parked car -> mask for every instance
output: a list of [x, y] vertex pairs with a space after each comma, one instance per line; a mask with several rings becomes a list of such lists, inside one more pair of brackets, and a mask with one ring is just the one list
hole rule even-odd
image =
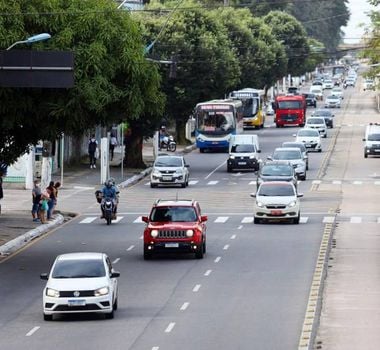
[[327, 136], [327, 126], [324, 118], [322, 117], [308, 117], [305, 124], [305, 128], [313, 128], [319, 131], [319, 132], [325, 139]]
[[154, 162], [152, 171], [150, 177], [150, 185], [152, 188], [161, 185], [180, 185], [184, 188], [188, 186], [189, 176], [189, 165], [187, 165], [183, 156], [175, 155], [168, 155], [159, 155]]
[[83, 252], [81, 253], [71, 253], [59, 255], [55, 260], [49, 274], [43, 272], [40, 277], [47, 282], [43, 292], [43, 310], [44, 320], [53, 320], [53, 315], [60, 314], [87, 313], [102, 313], [109, 319], [114, 317], [114, 312], [118, 307], [118, 283], [117, 278], [121, 274], [113, 270], [111, 262], [107, 255], [103, 253], [93, 253]]
[[302, 142], [309, 151], [313, 150], [315, 151], [322, 152], [321, 139], [319, 132], [315, 129], [303, 128], [298, 131], [296, 135], [294, 135], [296, 138], [296, 142]]
[[282, 147], [286, 148], [291, 147], [299, 148], [303, 156], [303, 158], [306, 164], [306, 170], [309, 170], [309, 162], [308, 151], [304, 143], [302, 142], [295, 142], [289, 141], [291, 142], [284, 142], [282, 143]]
[[158, 200], [154, 203], [149, 216], [143, 216], [142, 220], [147, 224], [144, 230], [144, 260], [152, 258], [153, 254], [160, 252], [164, 253], [180, 251], [194, 253], [197, 259], [202, 259], [206, 251], [206, 226], [207, 216], [201, 214], [200, 206], [198, 202], [193, 200]]
[[265, 220], [289, 220], [295, 224], [299, 224], [300, 220], [300, 203], [299, 199], [304, 194], [298, 193], [294, 185], [290, 182], [280, 181], [274, 182], [265, 182], [261, 184], [256, 194], [252, 193], [250, 196], [255, 198], [253, 213], [254, 217], [254, 223], [258, 224]]
[[268, 161], [263, 163], [258, 172], [256, 183], [257, 190], [263, 182], [272, 181], [288, 181], [293, 183], [297, 189], [297, 177], [293, 167], [291, 163], [287, 161]]
[[325, 120], [326, 126], [330, 128], [333, 128], [333, 120], [335, 116], [330, 109], [325, 108], [323, 109], [318, 109], [312, 113], [312, 116], [315, 117], [323, 117]]
[[303, 156], [299, 148], [295, 148], [276, 148], [271, 156], [268, 156], [267, 160], [274, 160], [279, 161], [277, 160], [287, 161], [292, 164], [292, 165], [295, 170], [296, 175], [298, 179], [302, 180], [306, 180], [306, 164], [303, 158]]
[[333, 95], [329, 95], [331, 96], [327, 96], [325, 100], [325, 108], [340, 108], [341, 106], [341, 98], [337, 96]]
[[307, 106], [313, 106], [315, 109], [317, 105], [317, 96], [316, 98], [315, 94], [311, 93], [303, 93], [303, 94], [305, 97]]

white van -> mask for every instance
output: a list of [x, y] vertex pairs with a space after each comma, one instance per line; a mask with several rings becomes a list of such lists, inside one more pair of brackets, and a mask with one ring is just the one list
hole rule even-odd
[[365, 134], [365, 138], [363, 138], [364, 143], [365, 141], [364, 150], [364, 158], [367, 158], [369, 154], [370, 155], [380, 155], [380, 124], [378, 123], [370, 123], [366, 128]]
[[257, 135], [232, 135], [230, 139], [229, 146], [229, 157], [227, 160], [227, 172], [230, 172], [235, 169], [247, 169], [257, 171], [259, 168], [260, 161], [257, 154], [261, 152], [259, 144], [259, 140]]

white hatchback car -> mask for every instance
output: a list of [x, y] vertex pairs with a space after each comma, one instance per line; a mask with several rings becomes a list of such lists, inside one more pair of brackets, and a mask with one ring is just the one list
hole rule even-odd
[[150, 178], [150, 186], [153, 188], [159, 185], [181, 185], [182, 189], [188, 186], [189, 178], [189, 166], [186, 162], [183, 156], [177, 155], [169, 155], [165, 154], [157, 156], [157, 157], [154, 163]]
[[45, 273], [41, 274], [40, 278], [48, 281], [43, 291], [43, 309], [44, 321], [52, 320], [54, 314], [93, 313], [104, 313], [106, 318], [110, 319], [114, 317], [114, 312], [118, 306], [118, 285], [117, 278], [121, 274], [113, 270], [111, 262], [105, 253], [93, 253], [83, 252], [59, 255], [56, 259], [49, 274]]
[[302, 142], [305, 146], [308, 151], [314, 150], [320, 152], [322, 152], [321, 142], [321, 138], [319, 133], [318, 130], [314, 129], [306, 128], [302, 128], [294, 135], [296, 138], [296, 142]]
[[334, 87], [331, 91], [331, 95], [334, 95], [340, 97], [343, 101], [344, 97], [344, 93], [342, 89], [343, 88], [338, 87]]
[[305, 128], [310, 128], [318, 130], [321, 136], [322, 135], [325, 139], [327, 136], [327, 126], [324, 118], [322, 117], [310, 117], [306, 119]]
[[331, 96], [327, 96], [325, 100], [325, 108], [340, 108], [341, 106], [341, 98], [339, 96], [333, 95], [329, 95]]
[[251, 196], [255, 198], [254, 209], [254, 223], [257, 224], [264, 220], [289, 220], [298, 225], [300, 221], [300, 204], [299, 197], [303, 197], [303, 194], [298, 193], [293, 183], [284, 181], [272, 181], [270, 182], [263, 182], [260, 186], [256, 194], [252, 193]]

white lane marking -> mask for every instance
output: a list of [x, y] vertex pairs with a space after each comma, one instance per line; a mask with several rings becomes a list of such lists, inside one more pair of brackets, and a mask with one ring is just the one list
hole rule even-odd
[[169, 324], [165, 330], [165, 333], [170, 333], [173, 329], [175, 325], [175, 322], [173, 322], [169, 323]]
[[87, 224], [92, 222], [96, 220], [98, 218], [96, 217], [88, 217], [84, 219], [79, 222], [81, 224]]
[[140, 240], [144, 239], [143, 238], [143, 235], [139, 237]]
[[323, 223], [333, 223], [335, 218], [336, 217], [330, 216], [325, 216], [323, 219]]
[[206, 184], [209, 185], [215, 185], [220, 181], [210, 181]]
[[300, 217], [300, 223], [307, 223], [308, 219], [308, 217]]
[[188, 302], [184, 302], [180, 309], [181, 311], [185, 311], [188, 307], [190, 303]]
[[217, 223], [224, 223], [230, 218], [227, 216], [221, 216], [217, 218], [216, 218], [214, 222]]
[[374, 184], [376, 185], [380, 185], [380, 181], [375, 181]]
[[154, 348], [153, 346], [151, 350], [159, 350], [159, 347], [158, 346], [154, 346]]
[[253, 217], [244, 217], [241, 222], [242, 223], [253, 223]]
[[140, 216], [136, 218], [133, 222], [134, 223], [143, 223], [142, 218], [142, 216]]
[[360, 217], [351, 217], [350, 219], [350, 223], [354, 223], [358, 224], [356, 223], [360, 223], [362, 222], [362, 218]]
[[201, 287], [201, 286], [202, 285], [199, 284], [195, 285], [192, 291], [194, 292], [198, 292]]
[[356, 185], [360, 185], [364, 182], [360, 181], [353, 181], [353, 184]]
[[198, 183], [200, 181], [196, 180], [190, 180], [189, 183], [189, 185], [194, 185]]
[[73, 188], [75, 189], [84, 190], [92, 190], [96, 188], [94, 187], [79, 186], [74, 186]]
[[239, 228], [239, 230], [243, 228], [243, 225], [239, 225], [237, 228], [238, 230]]
[[334, 180], [332, 183], [336, 185], [341, 185], [342, 183], [342, 181], [340, 180]]
[[221, 257], [217, 257], [214, 261], [216, 263], [218, 263], [221, 259]]
[[204, 274], [204, 276], [209, 276], [211, 274], [212, 270], [207, 270]]
[[227, 161], [224, 161], [211, 172], [205, 177], [205, 180], [207, 180], [213, 173], [217, 171], [220, 167], [225, 166], [226, 162]]
[[113, 221], [116, 223], [117, 223], [123, 219], [125, 217], [123, 216], [117, 216], [116, 220]]
[[127, 249], [126, 250], [126, 251], [130, 251], [136, 246], [132, 245]]
[[313, 179], [312, 184], [321, 184], [322, 181], [320, 180], [314, 180]]
[[380, 225], [380, 217], [377, 218], [377, 223], [379, 223]]
[[249, 185], [255, 185], [256, 183], [256, 181], [251, 181], [250, 180]]
[[145, 186], [146, 186], [150, 185], [150, 181], [146, 183], [145, 182]]
[[120, 260], [120, 258], [116, 258], [112, 263], [113, 264], [115, 264], [119, 262]]
[[227, 243], [223, 248], [223, 250], [228, 250], [229, 246]]
[[234, 234], [229, 238], [232, 239], [236, 239], [236, 234]]
[[37, 326], [33, 328], [26, 334], [27, 337], [28, 335], [28, 337], [33, 335], [39, 328], [40, 330], [40, 326]]

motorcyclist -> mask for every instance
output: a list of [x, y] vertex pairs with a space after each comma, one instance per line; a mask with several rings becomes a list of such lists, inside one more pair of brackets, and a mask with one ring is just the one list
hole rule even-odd
[[118, 202], [118, 191], [114, 181], [111, 177], [104, 184], [104, 186], [102, 190], [102, 199], [101, 206], [102, 214], [102, 218], [104, 218], [103, 202], [104, 203], [106, 199], [106, 198], [110, 198], [112, 200], [113, 204], [113, 215], [115, 219], [116, 217], [117, 208]]
[[162, 125], [160, 128], [159, 135], [159, 149], [164, 148], [162, 147], [166, 144], [168, 144], [169, 139], [169, 135], [166, 129], [166, 126]]

